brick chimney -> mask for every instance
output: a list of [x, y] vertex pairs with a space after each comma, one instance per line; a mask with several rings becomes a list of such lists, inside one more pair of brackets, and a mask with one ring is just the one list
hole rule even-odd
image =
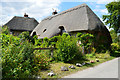
[[28, 17], [28, 16], [25, 12], [24, 17]]

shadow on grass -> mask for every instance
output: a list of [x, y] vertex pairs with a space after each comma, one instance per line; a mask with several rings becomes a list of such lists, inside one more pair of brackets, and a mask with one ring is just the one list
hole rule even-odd
[[120, 51], [116, 51], [114, 52], [113, 52], [109, 55], [115, 57], [120, 57]]
[[95, 65], [94, 64], [96, 63], [90, 63], [92, 64], [87, 64], [84, 66], [90, 67], [94, 67]]
[[82, 63], [88, 61], [90, 61], [85, 57], [83, 57], [79, 56], [81, 57], [76, 57], [72, 60], [69, 62], [68, 63], [74, 64], [78, 63]]

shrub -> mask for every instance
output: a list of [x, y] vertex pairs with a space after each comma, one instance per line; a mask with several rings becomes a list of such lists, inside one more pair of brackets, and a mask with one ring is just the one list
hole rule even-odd
[[[24, 78], [29, 76], [30, 74], [31, 76], [31, 67], [32, 69], [31, 62], [33, 49], [32, 48], [33, 46], [29, 43], [26, 41], [18, 45], [14, 44], [15, 40], [10, 43], [10, 39], [9, 42], [9, 43], [6, 47], [2, 48], [2, 68], [3, 68], [2, 70], [3, 78], [22, 78], [20, 77]], [[9, 39], [11, 38], [10, 36]], [[13, 38], [15, 39], [14, 36]]]
[[77, 36], [79, 41], [80, 39], [80, 38], [82, 35], [82, 33], [77, 33], [76, 38]]
[[20, 41], [28, 40], [30, 42], [34, 43], [35, 41], [36, 40], [32, 37], [31, 37], [29, 32], [27, 31], [22, 32], [21, 35], [20, 33], [18, 37], [22, 40]]
[[49, 40], [46, 36], [43, 40], [42, 47], [49, 47]]
[[91, 34], [87, 33], [85, 34], [79, 33], [76, 35], [79, 42], [80, 40], [81, 42], [80, 46], [83, 47], [84, 45], [84, 49], [85, 53], [90, 53], [90, 52], [92, 49], [94, 38], [95, 37]]
[[6, 34], [10, 34], [10, 31], [9, 31], [7, 26], [2, 26], [2, 33]]
[[40, 46], [42, 43], [42, 39], [36, 39], [34, 35], [33, 40], [34, 38], [34, 43], [32, 43], [36, 46]]
[[22, 32], [18, 37], [22, 40], [20, 41], [28, 40], [28, 41], [36, 46], [40, 46], [42, 44], [42, 40], [40, 39], [38, 39], [37, 35], [32, 36], [34, 37], [30, 36], [30, 33], [28, 31], [24, 31], [26, 32]]
[[72, 37], [68, 35], [65, 33], [59, 38], [59, 39], [57, 43], [56, 42], [57, 52], [57, 57], [59, 61], [68, 62], [72, 60], [73, 58], [74, 60], [75, 54], [76, 53], [78, 49], [77, 46], [76, 42], [77, 44], [77, 42], [75, 38], [76, 37]]
[[33, 60], [34, 64], [33, 62], [34, 68], [33, 69], [35, 72], [41, 69], [48, 69], [50, 60], [49, 61], [49, 56], [47, 52], [49, 51], [42, 51], [40, 52], [36, 50], [35, 49], [34, 54], [35, 55]]
[[0, 35], [0, 39], [2, 46], [2, 72], [3, 78], [27, 78], [33, 74], [38, 72], [35, 69], [36, 66], [38, 70], [39, 69], [43, 69], [45, 68], [50, 64], [46, 63], [48, 62], [48, 58], [47, 58], [42, 54], [33, 54], [34, 49], [34, 45], [28, 40], [30, 38], [26, 37], [28, 36], [26, 32], [25, 33], [26, 36], [23, 36], [21, 34], [21, 38], [19, 35], [19, 37], [11, 35], [6, 33], [6, 31], [5, 31], [1, 34]]
[[112, 53], [111, 51], [111, 56], [120, 57], [120, 47], [119, 42], [115, 43], [112, 43], [111, 45]]
[[120, 48], [119, 44], [117, 43], [112, 43], [111, 46], [113, 51], [118, 51]]
[[8, 47], [9, 44], [15, 44], [16, 46], [20, 45], [20, 38], [19, 38], [15, 36], [9, 35], [11, 34], [7, 35], [3, 33], [1, 35], [1, 40], [2, 48], [7, 47]]
[[92, 48], [92, 50], [91, 54], [86, 54], [87, 59], [88, 58], [92, 58], [95, 57], [95, 53], [96, 49], [94, 48]]
[[56, 44], [59, 39], [59, 36], [55, 36], [49, 39], [49, 47], [56, 47]]

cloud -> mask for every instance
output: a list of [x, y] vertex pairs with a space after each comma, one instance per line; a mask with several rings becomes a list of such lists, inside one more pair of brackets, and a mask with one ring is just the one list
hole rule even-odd
[[[1, 10], [2, 10], [1, 18], [2, 17], [1, 19], [2, 21], [0, 24], [4, 24], [9, 21], [12, 17], [17, 16], [23, 16], [25, 12], [26, 13], [30, 16], [28, 17], [33, 17], [39, 21], [40, 23], [41, 19], [44, 19], [42, 18], [46, 17], [52, 14], [53, 11], [52, 8], [57, 9], [55, 10], [60, 11], [58, 8], [61, 2], [57, 0], [46, 0], [48, 1], [42, 0], [36, 0], [29, 2], [10, 2], [8, 1], [10, 0], [4, 0], [9, 2], [3, 2], [2, 3], [2, 9], [0, 9]], [[27, 1], [29, 0], [25, 0]]]
[[[2, 15], [2, 6], [0, 2], [0, 16]], [[2, 17], [0, 17], [0, 22], [1, 25], [2, 23]]]
[[[98, 4], [106, 4], [113, 1], [118, 1], [116, 0], [57, 0], [55, 1], [66, 2], [96, 2]], [[2, 2], [40, 2], [44, 1], [45, 2], [50, 2], [48, 1], [54, 2], [54, 0], [2, 0]]]
[[[104, 4], [115, 0], [108, 0], [110, 1], [106, 0], [2, 0], [2, 3], [1, 2], [0, 4], [2, 4], [2, 8], [1, 6], [0, 9], [0, 14], [1, 18], [0, 18], [2, 22], [0, 22], [0, 24], [4, 24], [10, 20], [13, 16], [23, 16], [25, 12], [26, 13], [30, 16], [28, 17], [33, 17], [39, 21], [39, 22], [45, 17], [50, 16], [53, 11], [52, 8], [56, 9], [57, 11], [61, 11], [58, 8], [62, 1], [63, 2], [96, 2], [98, 4]], [[96, 12], [98, 12], [102, 14], [106, 14], [107, 12], [107, 10], [105, 9], [100, 9], [100, 6], [98, 5], [96, 5], [96, 9], [93, 10]]]
[[100, 8], [100, 5], [96, 5], [96, 8]]
[[[34, 2], [38, 0], [36, 0], [2, 0], [2, 2]], [[39, 0], [37, 1], [41, 1], [43, 0]]]
[[115, 0], [97, 0], [96, 3], [99, 4], [107, 4], [113, 1], [117, 1]]
[[97, 8], [92, 11], [99, 12], [101, 14], [108, 14], [108, 13], [107, 9], [101, 9]]
[[4, 24], [10, 20], [11, 18], [12, 20], [12, 16], [1, 15], [1, 17], [0, 26]]
[[2, 4], [0, 2], [0, 15], [2, 15]]
[[101, 9], [100, 12], [108, 14], [106, 13], [108, 13], [107, 9]]
[[113, 1], [118, 1], [116, 0], [61, 0], [59, 1], [66, 2], [94, 2], [98, 4], [106, 4]]

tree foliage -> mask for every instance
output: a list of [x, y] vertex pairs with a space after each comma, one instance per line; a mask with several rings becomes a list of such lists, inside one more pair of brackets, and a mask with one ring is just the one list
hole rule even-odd
[[106, 25], [109, 24], [109, 28], [113, 28], [117, 34], [118, 29], [119, 31], [120, 25], [120, 1], [116, 1], [118, 2], [115, 1], [113, 2], [112, 2], [106, 5], [106, 7], [108, 11], [108, 15], [103, 15], [103, 20], [104, 20]]
[[119, 41], [118, 37], [117, 36], [117, 35], [114, 30], [111, 30], [110, 33], [112, 40], [113, 43], [115, 43]]

